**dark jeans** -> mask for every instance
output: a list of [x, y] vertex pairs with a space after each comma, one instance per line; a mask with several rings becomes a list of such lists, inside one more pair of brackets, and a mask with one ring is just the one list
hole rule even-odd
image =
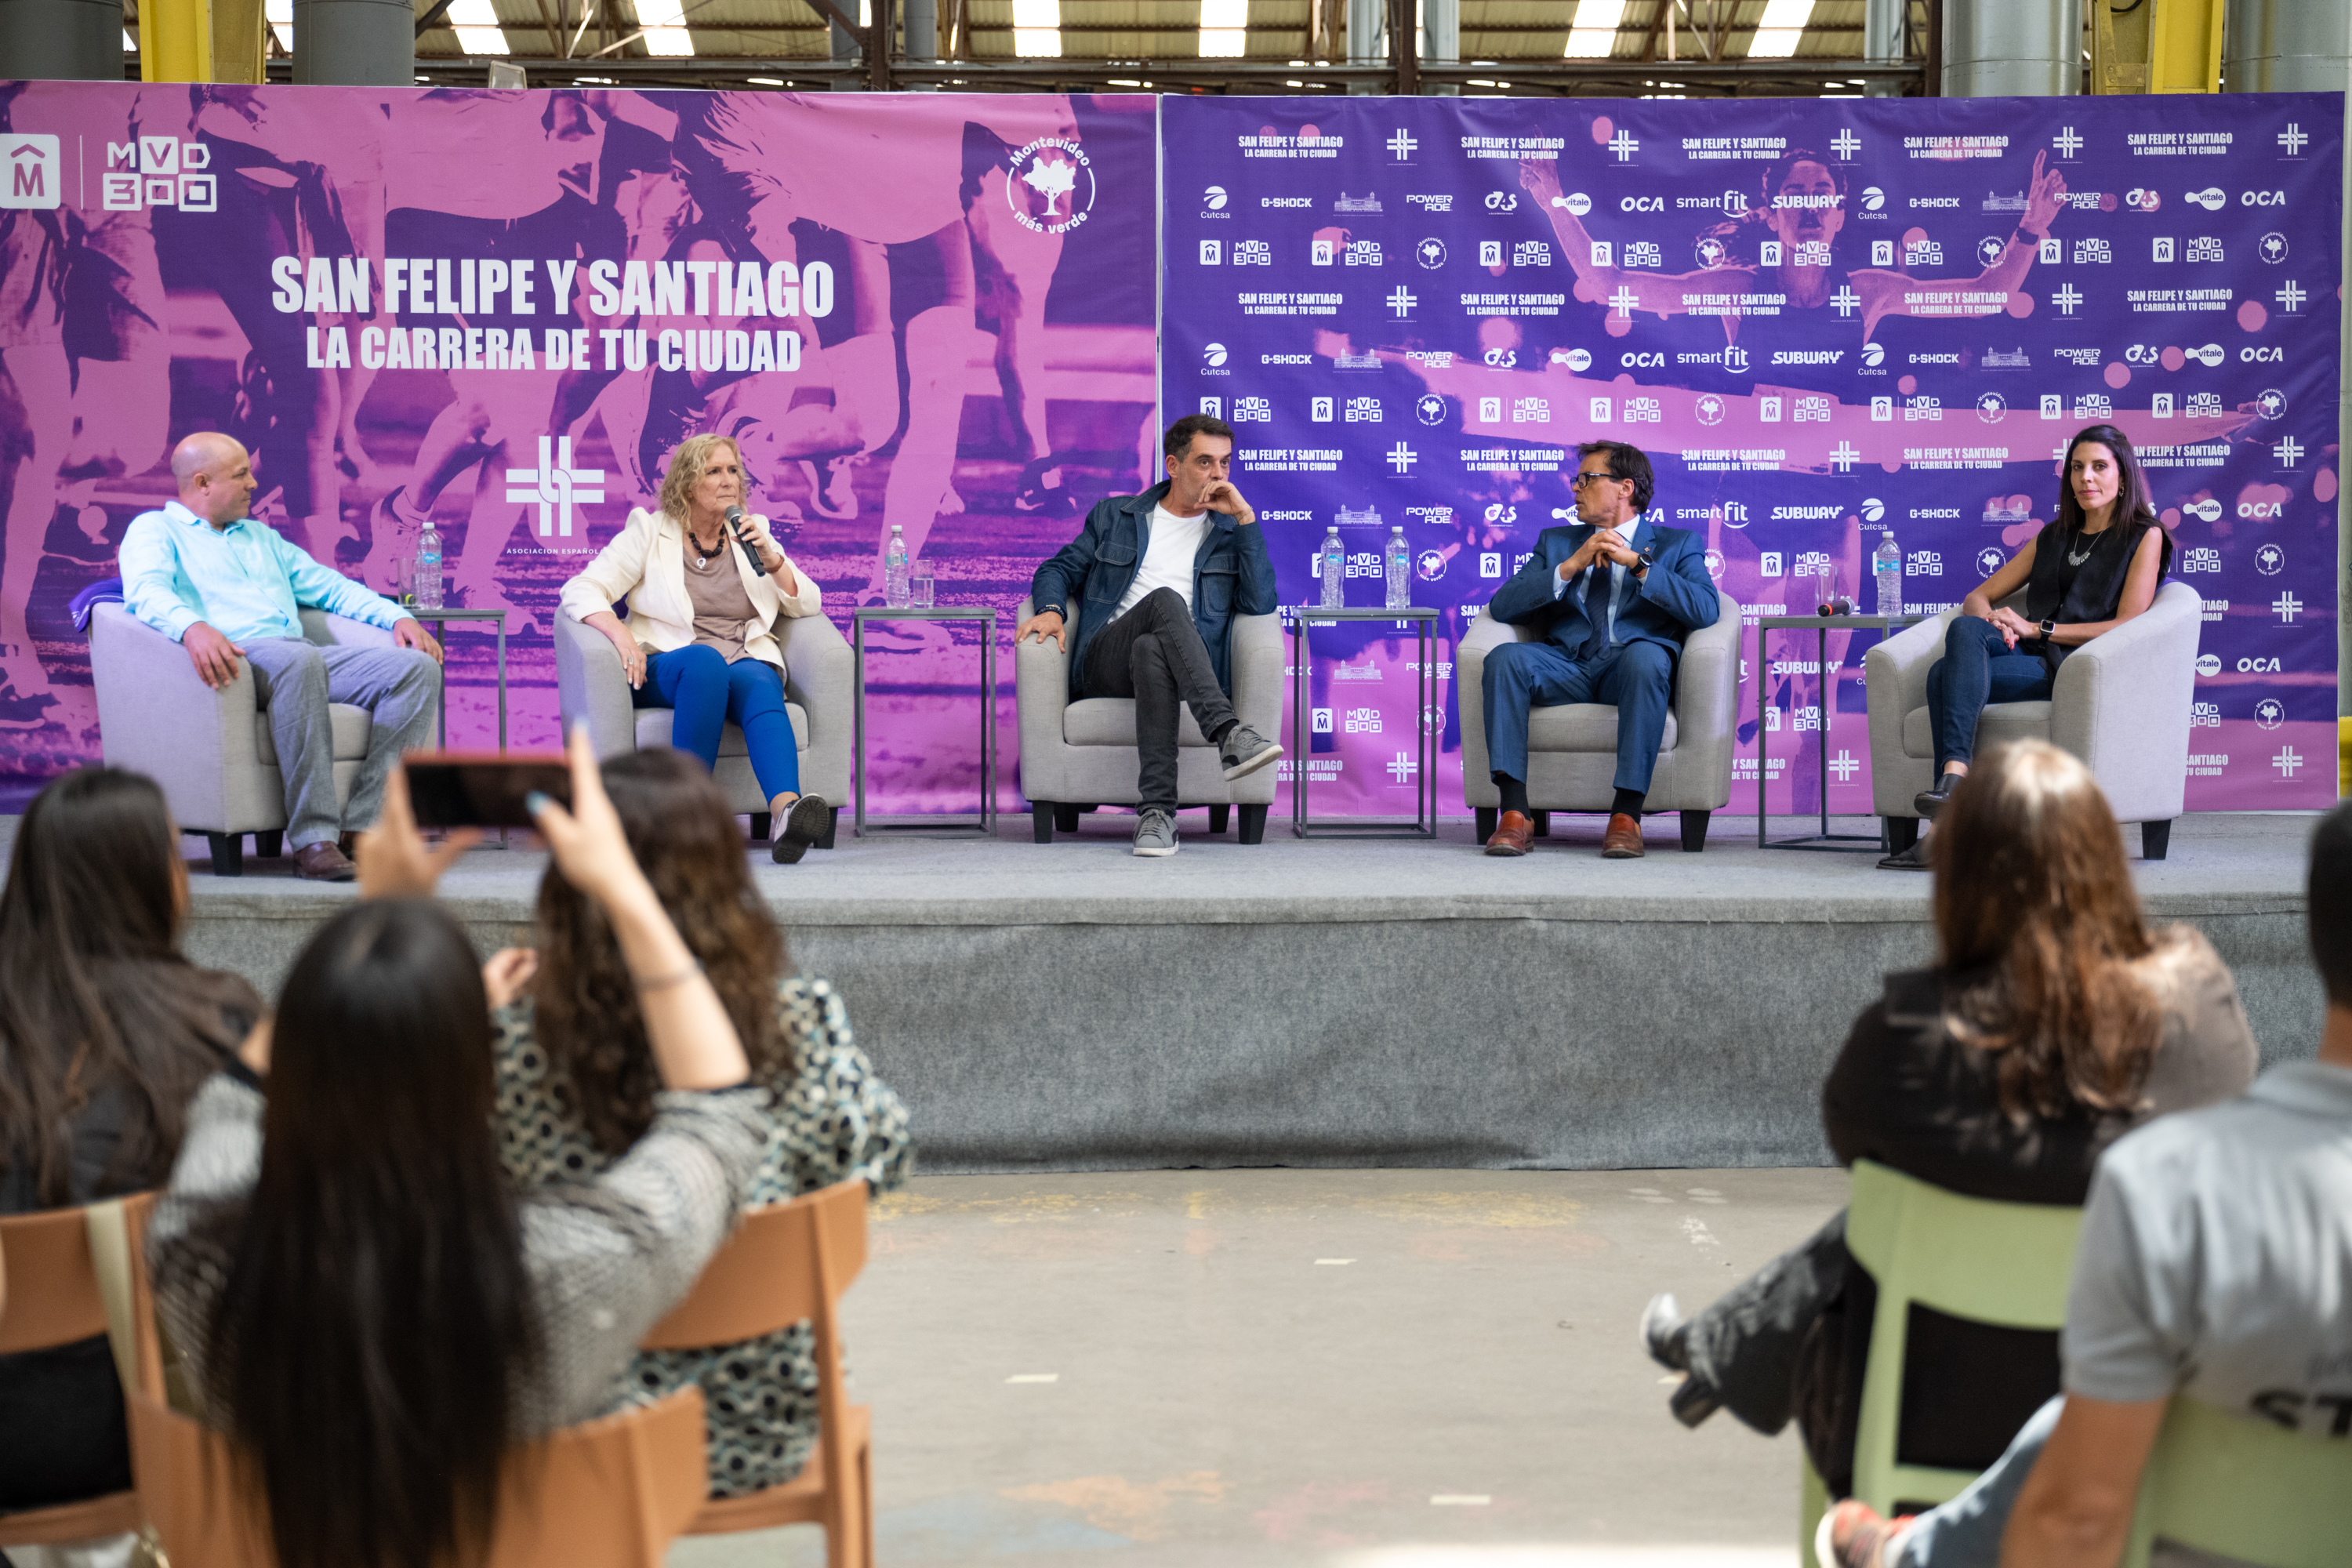
[[1158, 588], [1097, 634], [1088, 647], [1080, 687], [1085, 697], [1132, 698], [1137, 705], [1139, 806], [1172, 812], [1178, 807], [1180, 703], [1189, 705], [1202, 736], [1215, 743], [1236, 721], [1231, 700], [1217, 682], [1207, 651], [1182, 596], [1172, 589]]
[[2045, 700], [2054, 689], [2052, 673], [2040, 655], [2008, 648], [2000, 631], [1988, 621], [1962, 614], [1948, 624], [1945, 657], [1929, 668], [1927, 691], [1935, 751], [1934, 776], [1940, 777], [1947, 762], [1969, 763], [1972, 759], [1979, 717], [1987, 703]]
[[1849, 1258], [1844, 1238], [1847, 1214], [1842, 1210], [1819, 1231], [1738, 1285], [1687, 1321], [1685, 1345], [1691, 1375], [1713, 1387], [1734, 1415], [1762, 1434], [1776, 1434], [1790, 1420], [1801, 1348], [1825, 1308], [1837, 1299], [1845, 1283]]

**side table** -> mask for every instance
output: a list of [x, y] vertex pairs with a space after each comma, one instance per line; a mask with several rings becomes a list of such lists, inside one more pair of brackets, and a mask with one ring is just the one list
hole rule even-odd
[[915, 607], [862, 606], [853, 611], [853, 644], [856, 684], [855, 725], [856, 768], [854, 835], [864, 837], [869, 831], [866, 810], [867, 775], [866, 747], [866, 628], [870, 621], [979, 622], [982, 629], [982, 692], [981, 713], [982, 779], [980, 810], [976, 824], [950, 816], [929, 821], [870, 825], [873, 832], [972, 832], [992, 838], [996, 830], [995, 788], [997, 770], [995, 640], [996, 610], [992, 606]]
[[[1293, 831], [1302, 839], [1318, 831], [1327, 836], [1435, 837], [1437, 831], [1436, 769], [1439, 731], [1429, 721], [1435, 697], [1433, 636], [1439, 612], [1430, 607], [1381, 608], [1361, 607], [1323, 608], [1310, 605], [1289, 607], [1293, 679], [1292, 733]], [[1414, 720], [1416, 751], [1415, 819], [1410, 827], [1364, 820], [1312, 822], [1308, 804], [1311, 738], [1309, 626], [1342, 622], [1410, 623], [1415, 630], [1420, 678]]]
[[[497, 640], [498, 747], [503, 754], [508, 745], [508, 721], [505, 609], [423, 609], [409, 604], [400, 607], [420, 623], [433, 626], [436, 639], [446, 642], [444, 628], [449, 622], [494, 623]], [[441, 669], [441, 698], [437, 736], [442, 749], [446, 749], [446, 649]]]
[[[1830, 826], [1828, 737], [1834, 708], [1835, 684], [1826, 668], [1826, 643], [1829, 631], [1874, 629], [1884, 635], [1933, 617], [1920, 615], [1765, 615], [1757, 617], [1757, 661], [1755, 676], [1759, 727], [1757, 759], [1759, 848], [1803, 849], [1839, 852], [1885, 852], [1882, 836], [1832, 833]], [[1770, 630], [1809, 626], [1817, 630], [1817, 669], [1822, 684], [1821, 722], [1817, 728], [1820, 771], [1820, 832], [1778, 840], [1768, 838], [1767, 790], [1769, 777], [1766, 717], [1769, 683], [1767, 642]]]

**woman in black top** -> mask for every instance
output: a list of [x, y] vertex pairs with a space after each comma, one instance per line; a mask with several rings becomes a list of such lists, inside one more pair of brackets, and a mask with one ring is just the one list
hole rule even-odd
[[[2048, 700], [2059, 668], [2072, 650], [2147, 610], [2171, 560], [2170, 537], [2157, 521], [2146, 479], [2126, 436], [2104, 423], [2079, 431], [2067, 448], [2057, 519], [1966, 598], [1947, 631], [1945, 656], [1928, 671], [1927, 698], [1935, 749], [1936, 780], [1914, 800], [1919, 816], [1933, 820], [1969, 766], [1979, 716], [1987, 703]], [[1880, 863], [1888, 868], [1926, 869], [1925, 849], [1916, 844]], [[2027, 596], [2024, 615], [2000, 604], [2021, 588]]]

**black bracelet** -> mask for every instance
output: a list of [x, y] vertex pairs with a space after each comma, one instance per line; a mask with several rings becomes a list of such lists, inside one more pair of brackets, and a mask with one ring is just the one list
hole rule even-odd
[[2026, 228], [2021, 224], [2013, 227], [2011, 237], [2012, 241], [2025, 244], [2037, 248], [2042, 240], [2046, 238], [2047, 235], [2037, 235]]

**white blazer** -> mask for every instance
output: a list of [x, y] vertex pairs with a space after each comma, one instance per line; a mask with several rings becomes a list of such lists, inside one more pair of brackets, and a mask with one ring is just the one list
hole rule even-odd
[[[694, 644], [693, 605], [686, 586], [685, 527], [677, 520], [640, 508], [633, 510], [623, 531], [610, 542], [588, 566], [566, 582], [561, 593], [561, 609], [583, 621], [592, 614], [610, 611], [624, 595], [630, 601], [625, 627], [642, 647], [652, 652], [673, 651]], [[771, 629], [779, 616], [802, 617], [821, 612], [822, 590], [804, 570], [792, 563], [800, 591], [791, 598], [782, 595], [772, 576], [757, 572], [730, 539], [724, 557], [737, 573], [756, 613], [743, 629], [746, 653], [784, 671], [783, 649]]]

